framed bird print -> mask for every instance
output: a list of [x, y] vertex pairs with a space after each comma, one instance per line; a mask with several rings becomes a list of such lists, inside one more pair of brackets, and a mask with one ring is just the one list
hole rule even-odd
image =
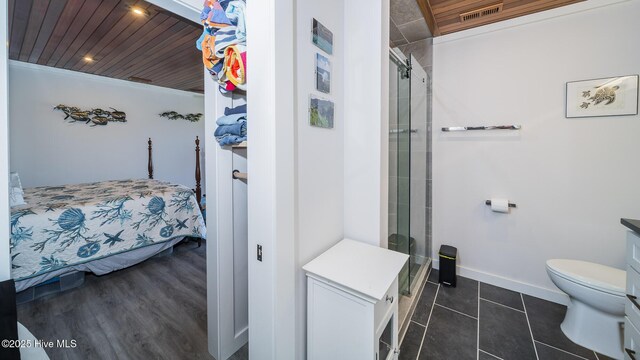
[[571, 82], [566, 83], [566, 118], [610, 116], [633, 115], [638, 115], [638, 83], [639, 79], [638, 75], [631, 75], [615, 77]]

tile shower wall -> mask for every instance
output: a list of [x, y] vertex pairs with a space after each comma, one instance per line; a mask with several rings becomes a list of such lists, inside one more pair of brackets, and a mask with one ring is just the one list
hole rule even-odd
[[392, 48], [421, 40], [431, 37], [430, 31], [419, 7], [416, 0], [391, 0], [390, 9], [390, 45]]
[[409, 43], [398, 46], [405, 56], [413, 55], [416, 59], [422, 68], [426, 71], [431, 79], [431, 75], [433, 60], [433, 37], [424, 39]]
[[[410, 158], [411, 164], [410, 185], [411, 189], [410, 200], [410, 234], [416, 241], [415, 253], [417, 257], [416, 262], [423, 265], [426, 256], [430, 255], [429, 243], [427, 237], [429, 233], [427, 217], [428, 195], [427, 182], [429, 177], [428, 158], [428, 147], [430, 143], [429, 138], [427, 109], [428, 111], [428, 98], [427, 94], [428, 80], [425, 70], [418, 66], [413, 66], [411, 77], [411, 129], [416, 131], [411, 133], [411, 141]], [[412, 56], [412, 64], [416, 62], [416, 58]]]

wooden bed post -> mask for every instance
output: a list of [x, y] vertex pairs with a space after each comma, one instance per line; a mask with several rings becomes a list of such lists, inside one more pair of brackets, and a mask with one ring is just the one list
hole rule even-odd
[[201, 181], [200, 158], [200, 145], [199, 147], [200, 141], [197, 135], [196, 137], [195, 143], [196, 145], [195, 151], [196, 155], [196, 161], [195, 174], [196, 186], [195, 190], [197, 202], [199, 207], [201, 203]]
[[148, 143], [148, 177], [149, 179], [153, 179], [153, 171], [152, 152], [152, 142], [151, 138], [149, 138]]

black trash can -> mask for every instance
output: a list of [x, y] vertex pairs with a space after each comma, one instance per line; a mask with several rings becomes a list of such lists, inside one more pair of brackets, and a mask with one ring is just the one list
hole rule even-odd
[[441, 245], [439, 252], [439, 282], [447, 286], [456, 287], [456, 268], [457, 248], [447, 245]]

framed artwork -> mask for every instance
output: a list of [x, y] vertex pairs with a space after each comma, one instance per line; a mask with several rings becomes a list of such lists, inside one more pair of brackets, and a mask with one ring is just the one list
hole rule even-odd
[[566, 118], [589, 117], [633, 115], [638, 115], [638, 75], [623, 76], [570, 82], [566, 83]]
[[331, 64], [328, 58], [324, 56], [319, 53], [316, 53], [316, 90], [328, 94], [331, 92]]
[[312, 126], [323, 128], [329, 128], [329, 129], [334, 127], [334, 103], [329, 100], [322, 99], [312, 94], [310, 97], [310, 104], [309, 108], [310, 124]]
[[330, 55], [332, 54], [333, 44], [333, 35], [331, 31], [314, 18], [313, 17], [312, 26], [312, 42], [319, 48], [325, 52]]

